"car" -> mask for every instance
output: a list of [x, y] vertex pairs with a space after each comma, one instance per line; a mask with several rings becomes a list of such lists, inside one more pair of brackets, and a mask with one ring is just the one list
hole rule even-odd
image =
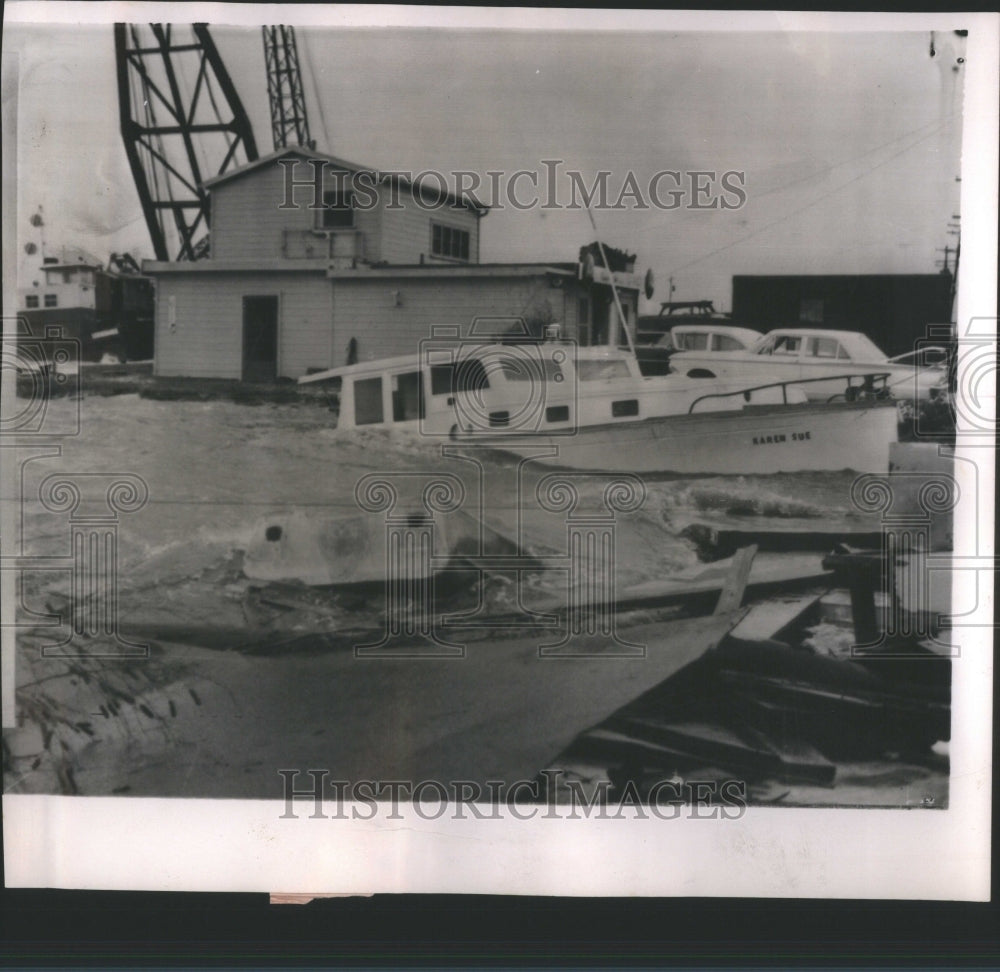
[[677, 324], [651, 344], [638, 344], [635, 350], [641, 372], [645, 377], [670, 373], [670, 359], [676, 351], [723, 351], [746, 350], [763, 336], [759, 331], [721, 323], [704, 324]]
[[942, 347], [928, 347], [890, 359], [863, 332], [806, 328], [781, 328], [769, 332], [746, 350], [703, 350], [675, 352], [670, 361], [671, 370], [690, 377], [758, 379], [762, 382], [802, 378], [803, 389], [811, 400], [826, 400], [856, 394], [862, 376], [884, 375], [887, 389], [899, 400], [930, 399], [946, 386], [948, 350]]

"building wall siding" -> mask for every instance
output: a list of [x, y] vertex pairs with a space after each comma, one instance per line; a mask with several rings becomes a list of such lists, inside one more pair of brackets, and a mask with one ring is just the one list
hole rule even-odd
[[242, 330], [243, 296], [272, 295], [279, 296], [278, 375], [295, 379], [310, 369], [329, 367], [331, 355], [331, 304], [330, 283], [322, 273], [211, 273], [195, 272], [188, 274], [164, 274], [159, 277], [155, 321], [155, 374], [163, 376], [215, 377], [237, 379], [242, 378]]
[[[285, 169], [278, 162], [212, 188], [212, 258], [221, 260], [323, 257], [329, 251], [325, 236], [311, 232], [317, 227], [318, 211], [309, 209], [315, 194], [311, 185], [296, 186], [291, 194], [296, 209], [280, 209], [286, 198]], [[369, 262], [407, 265], [450, 262], [432, 256], [431, 223], [435, 222], [465, 230], [470, 233], [469, 263], [477, 263], [479, 248], [479, 220], [474, 213], [446, 204], [433, 212], [419, 204], [405, 188], [392, 189], [384, 184], [377, 187], [378, 203], [372, 208], [354, 210], [354, 227], [362, 237], [356, 256]], [[296, 182], [311, 179], [313, 168], [306, 160], [298, 159], [296, 168], [291, 169]], [[329, 177], [326, 188], [333, 188], [337, 183]]]
[[[465, 336], [474, 317], [532, 317], [565, 321], [566, 291], [551, 287], [545, 275], [527, 277], [474, 278], [445, 280], [438, 279], [386, 278], [378, 281], [338, 279], [334, 281], [334, 330], [335, 366], [346, 364], [346, 349], [352, 336], [358, 343], [358, 359], [364, 361], [418, 352], [421, 340], [431, 338], [433, 325], [456, 325]], [[394, 295], [399, 292], [399, 307]]]
[[[315, 195], [312, 186], [306, 185], [295, 188], [292, 197], [297, 209], [281, 209], [285, 196], [285, 170], [277, 162], [212, 188], [212, 258], [221, 260], [238, 259], [273, 259], [285, 256], [302, 258], [308, 255], [303, 249], [303, 238], [317, 247], [312, 255], [318, 258], [325, 254], [327, 242], [324, 236], [311, 233], [317, 226], [318, 211], [309, 208]], [[363, 235], [363, 248], [359, 255], [373, 262], [382, 259], [379, 249], [379, 212], [377, 207], [369, 210], [355, 210], [354, 227]], [[307, 180], [312, 176], [313, 167], [300, 158], [293, 172], [295, 180]], [[286, 234], [294, 238], [286, 242]], [[330, 189], [336, 184], [330, 179]]]
[[417, 203], [413, 197], [403, 190], [398, 190], [398, 208], [392, 208], [389, 190], [383, 187], [380, 197], [381, 230], [380, 259], [389, 264], [403, 265], [425, 263], [438, 265], [454, 262], [434, 257], [432, 253], [432, 222], [464, 230], [470, 233], [469, 263], [477, 263], [479, 250], [479, 220], [473, 212], [451, 208], [450, 203], [432, 211]]
[[[545, 322], [561, 322], [564, 338], [577, 339], [577, 309], [582, 290], [575, 280], [561, 278], [557, 288], [548, 275], [442, 278], [394, 277], [390, 275], [327, 278], [322, 272], [197, 272], [160, 274], [156, 306], [156, 375], [238, 379], [242, 377], [242, 297], [273, 294], [279, 296], [279, 376], [296, 379], [312, 370], [346, 365], [351, 338], [357, 341], [358, 361], [418, 352], [421, 340], [431, 338], [434, 325], [455, 325], [465, 337], [474, 317], [524, 317], [538, 334]], [[634, 307], [635, 294], [626, 294], [623, 300]]]

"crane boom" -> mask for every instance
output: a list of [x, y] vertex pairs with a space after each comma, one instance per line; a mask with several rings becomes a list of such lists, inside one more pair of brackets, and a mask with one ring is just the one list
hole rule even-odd
[[157, 24], [142, 25], [118, 23], [114, 28], [121, 135], [157, 260], [192, 260], [207, 255], [210, 214], [208, 195], [203, 181], [259, 158], [250, 121], [205, 23], [185, 26]]

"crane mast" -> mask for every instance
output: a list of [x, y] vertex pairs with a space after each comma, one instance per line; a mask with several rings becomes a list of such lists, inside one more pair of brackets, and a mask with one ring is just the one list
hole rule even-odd
[[276, 150], [291, 146], [315, 147], [315, 142], [311, 139], [294, 30], [291, 26], [279, 25], [262, 27], [263, 40], [272, 130], [273, 145]]

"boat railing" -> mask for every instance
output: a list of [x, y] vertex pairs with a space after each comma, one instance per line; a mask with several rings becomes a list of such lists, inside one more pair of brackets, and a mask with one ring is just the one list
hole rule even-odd
[[[697, 405], [703, 401], [711, 399], [721, 399], [741, 396], [749, 403], [752, 393], [766, 389], [781, 388], [783, 404], [788, 404], [788, 388], [812, 383], [845, 380], [849, 383], [846, 391], [833, 396], [827, 401], [832, 401], [842, 396], [848, 399], [848, 393], [852, 391], [857, 395], [863, 393], [876, 397], [889, 396], [889, 389], [885, 386], [892, 373], [882, 372], [860, 374], [854, 373], [808, 378], [787, 379], [769, 382], [759, 385], [726, 392], [711, 392], [698, 397], [689, 406], [688, 414], [693, 414]], [[855, 379], [862, 379], [862, 384], [855, 386], [850, 383]], [[877, 382], [881, 382], [881, 388], [875, 388]]]
[[[947, 363], [949, 352], [947, 348], [939, 346], [928, 346], [907, 352], [887, 359], [888, 363], [897, 364], [903, 364], [913, 359], [918, 367], [922, 367], [940, 369]], [[919, 359], [923, 355], [923, 364], [921, 365]]]

